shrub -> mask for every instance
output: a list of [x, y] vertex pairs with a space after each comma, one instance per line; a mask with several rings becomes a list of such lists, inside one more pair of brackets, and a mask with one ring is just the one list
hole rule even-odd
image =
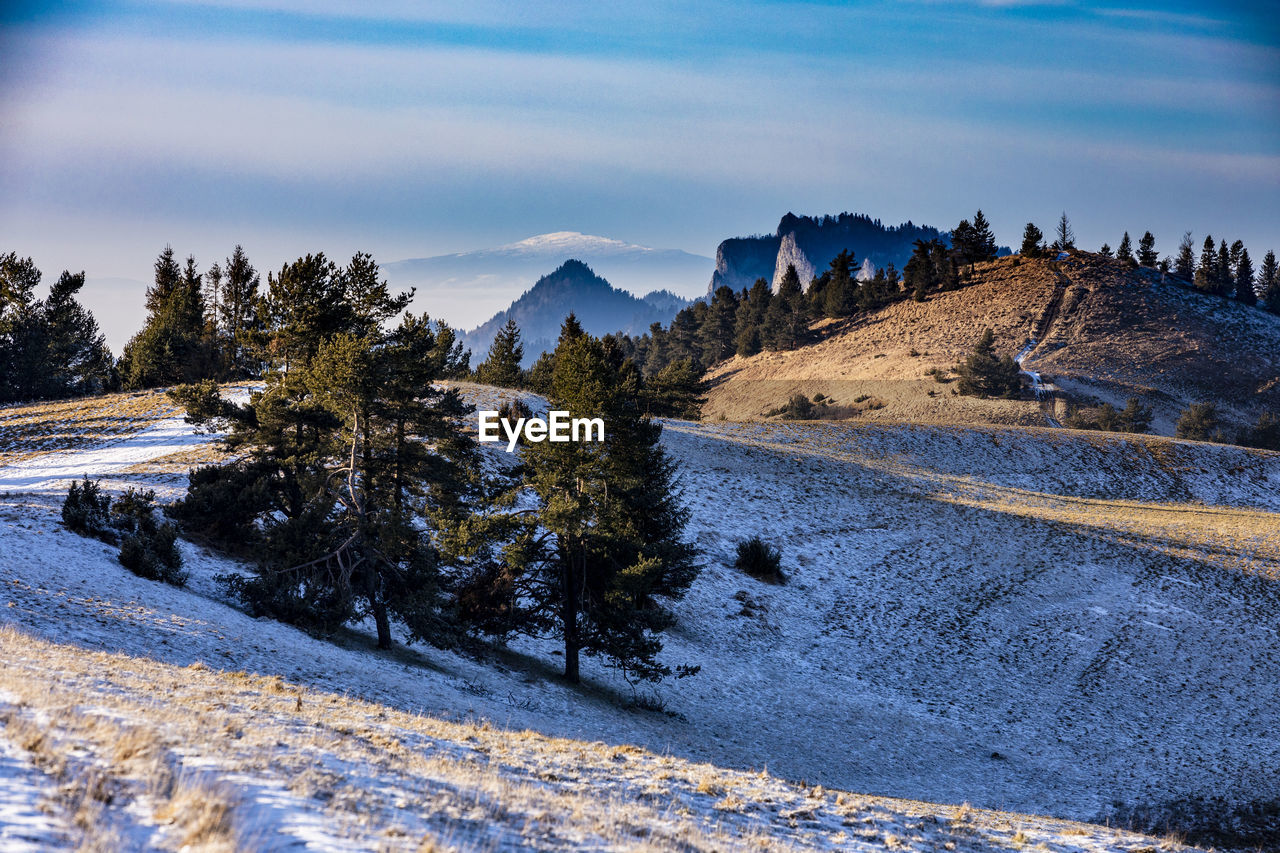
[[1199, 403], [1191, 405], [1181, 413], [1176, 426], [1176, 436], [1180, 438], [1204, 441], [1215, 440], [1219, 422], [1215, 405], [1211, 403]]
[[98, 481], [90, 481], [86, 475], [81, 483], [72, 483], [62, 508], [62, 518], [65, 525], [72, 531], [80, 535], [94, 537], [115, 545], [119, 538], [111, 525], [109, 516], [110, 498], [103, 493]]
[[520, 398], [516, 397], [502, 403], [498, 411], [499, 418], [507, 420], [513, 424], [520, 419], [527, 419], [533, 416], [533, 413], [529, 406]]
[[113, 544], [120, 543], [119, 561], [128, 569], [141, 577], [181, 586], [185, 584], [188, 575], [181, 571], [181, 557], [176, 544], [176, 528], [170, 523], [158, 524], [154, 514], [155, 493], [150, 490], [140, 492], [131, 488], [113, 503], [102, 491], [98, 482], [90, 482], [86, 477], [81, 484], [73, 483], [64, 502], [62, 516], [68, 528], [82, 535], [89, 535]]
[[800, 393], [796, 393], [789, 400], [782, 412], [782, 416], [786, 419], [808, 419], [812, 417], [814, 408], [812, 403], [807, 397]]
[[1271, 450], [1280, 451], [1280, 415], [1269, 412], [1263, 412], [1254, 427], [1243, 429], [1238, 442], [1242, 445]]
[[994, 334], [991, 329], [987, 329], [969, 357], [954, 369], [960, 378], [957, 387], [961, 394], [989, 397], [1018, 398], [1021, 394], [1022, 385], [1019, 367], [1011, 357], [998, 358], [994, 352]]
[[781, 569], [781, 550], [765, 542], [757, 535], [737, 543], [737, 554], [734, 565], [736, 569], [764, 582], [780, 584], [785, 582], [785, 576]]

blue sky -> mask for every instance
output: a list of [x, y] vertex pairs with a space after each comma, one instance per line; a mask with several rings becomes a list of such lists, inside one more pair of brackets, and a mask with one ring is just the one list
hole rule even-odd
[[240, 241], [263, 269], [316, 248], [340, 256], [365, 248], [383, 261], [498, 245], [547, 231], [575, 230], [710, 255], [723, 237], [772, 230], [781, 214], [859, 211], [893, 223], [909, 219], [946, 228], [981, 206], [1004, 243], [1015, 243], [1028, 219], [1046, 229], [1066, 209], [1083, 245], [1117, 244], [1123, 231], [1153, 230], [1162, 251], [1171, 253], [1184, 230], [1244, 240], [1256, 256], [1280, 245], [1280, 33], [1265, 3], [922, 2], [498, 3], [366, 3], [241, 0], [220, 4], [172, 1], [0, 5], [0, 250], [33, 255], [49, 276], [66, 266], [96, 277], [144, 278], [165, 242], [207, 264]]

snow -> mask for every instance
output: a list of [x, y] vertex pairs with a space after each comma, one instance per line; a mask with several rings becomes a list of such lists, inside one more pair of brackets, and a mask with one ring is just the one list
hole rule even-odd
[[[33, 853], [68, 845], [68, 837], [60, 821], [50, 814], [45, 804], [52, 802], [56, 795], [56, 786], [27, 760], [22, 750], [8, 739], [4, 730], [0, 728], [0, 848], [8, 853]], [[0, 694], [0, 710], [11, 704]]]
[[[572, 689], [557, 680], [553, 643], [522, 641], [485, 659], [428, 648], [376, 652], [365, 628], [325, 641], [272, 621], [253, 619], [227, 602], [214, 576], [245, 568], [187, 542], [180, 543], [192, 583], [183, 590], [135, 578], [117, 564], [112, 549], [64, 531], [57, 519], [61, 493], [69, 479], [115, 471], [205, 440], [175, 417], [108, 444], [44, 456], [1, 469], [0, 535], [0, 618], [59, 643], [142, 656], [165, 663], [275, 674], [313, 689], [355, 694], [395, 709], [452, 720], [490, 720], [504, 729], [642, 747], [674, 756], [843, 789], [1081, 819], [1104, 819], [1115, 801], [1152, 805], [1194, 796], [1280, 798], [1279, 598], [1268, 579], [1280, 572], [1280, 456], [1227, 447], [1059, 430], [771, 423], [665, 423], [664, 444], [681, 465], [683, 489], [705, 565], [665, 641], [667, 662], [702, 664], [700, 675], [646, 690], [676, 716], [623, 709], [630, 690], [596, 661], [584, 661], [585, 689]], [[755, 533], [783, 547], [788, 584], [758, 584], [730, 567], [735, 543]], [[19, 810], [37, 796], [29, 769], [5, 763], [2, 777]], [[461, 385], [474, 402], [489, 404], [512, 393]], [[273, 826], [270, 779], [262, 779], [262, 821]], [[280, 814], [297, 814], [298, 804], [286, 800]]]

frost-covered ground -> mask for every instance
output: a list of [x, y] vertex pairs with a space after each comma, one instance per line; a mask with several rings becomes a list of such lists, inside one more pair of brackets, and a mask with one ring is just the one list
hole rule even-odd
[[[224, 601], [214, 576], [240, 567], [184, 542], [191, 587], [181, 590], [135, 578], [118, 565], [110, 548], [63, 531], [56, 515], [63, 483], [35, 459], [1, 469], [0, 619], [66, 649], [116, 651], [177, 668], [192, 665], [277, 675], [308, 690], [359, 697], [410, 714], [619, 746], [629, 745], [726, 769], [678, 770], [691, 775], [767, 768], [778, 790], [742, 799], [772, 797], [779, 807], [717, 808], [747, 777], [686, 794], [660, 784], [648, 796], [684, 804], [700, 832], [767, 836], [779, 845], [838, 847], [853, 844], [850, 825], [795, 816], [813, 786], [1073, 818], [1104, 819], [1116, 803], [1153, 805], [1200, 796], [1271, 800], [1280, 799], [1280, 637], [1280, 594], [1280, 456], [1233, 448], [1065, 430], [670, 422], [663, 441], [682, 465], [685, 494], [706, 565], [666, 642], [669, 662], [702, 664], [701, 674], [653, 690], [670, 713], [625, 709], [631, 692], [606, 670], [588, 662], [581, 691], [560, 684], [552, 645], [529, 642], [478, 657], [418, 648], [381, 653], [360, 630], [327, 642], [244, 614]], [[80, 474], [86, 458], [117, 472], [112, 482], [179, 485], [172, 477], [136, 472], [148, 432], [111, 449], [90, 445], [79, 460], [48, 455], [48, 469]], [[771, 587], [742, 576], [729, 566], [735, 542], [756, 532], [783, 547], [788, 584]], [[33, 673], [138, 702], [139, 683], [72, 673], [75, 657], [44, 652], [21, 664]], [[27, 813], [39, 778], [19, 750], [1, 752], [0, 814]], [[1051, 844], [1080, 843], [1083, 849], [1130, 849], [1136, 841], [1052, 831]], [[586, 791], [606, 778], [585, 758], [569, 789]], [[398, 792], [409, 783], [392, 774], [363, 785]], [[337, 808], [297, 796], [284, 811], [297, 810]], [[439, 825], [406, 817], [409, 834], [439, 831]], [[509, 780], [528, 779], [531, 758], [509, 770]], [[921, 850], [943, 843], [916, 830]], [[203, 746], [202, 762], [217, 757], [216, 743]], [[618, 796], [653, 806], [633, 791]], [[908, 820], [901, 803], [884, 807]], [[472, 398], [497, 395], [467, 387]]]

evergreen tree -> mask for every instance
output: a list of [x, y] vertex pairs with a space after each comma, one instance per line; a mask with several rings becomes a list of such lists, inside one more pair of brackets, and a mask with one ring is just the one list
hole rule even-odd
[[731, 288], [721, 285], [713, 294], [703, 323], [700, 330], [700, 345], [705, 366], [709, 367], [731, 357], [736, 349], [735, 334], [735, 322], [739, 307], [738, 298]]
[[739, 308], [735, 321], [735, 342], [736, 354], [743, 357], [748, 357], [761, 351], [764, 342], [762, 330], [772, 296], [772, 292], [767, 281], [760, 277], [739, 301]]
[[74, 274], [64, 271], [52, 288], [43, 306], [44, 336], [47, 348], [43, 396], [54, 397], [90, 395], [113, 389], [117, 383], [113, 359], [94, 317], [74, 298], [85, 284], [85, 272]]
[[997, 255], [997, 248], [993, 232], [982, 211], [978, 209], [975, 214], [972, 227], [973, 241], [973, 257], [976, 262], [994, 260]]
[[763, 338], [766, 347], [777, 350], [795, 349], [800, 344], [807, 330], [807, 313], [804, 309], [800, 281], [794, 266], [789, 264], [779, 285], [778, 291], [770, 300], [765, 319]]
[[223, 365], [228, 378], [241, 378], [259, 373], [261, 360], [254, 357], [257, 340], [263, 330], [259, 321], [259, 275], [238, 243], [221, 268], [221, 298], [217, 308], [218, 324], [223, 343]]
[[824, 299], [823, 312], [826, 317], [841, 318], [851, 316], [855, 309], [856, 284], [853, 271], [856, 264], [855, 254], [845, 249], [829, 262], [828, 282], [823, 295]]
[[521, 388], [523, 377], [521, 362], [524, 356], [524, 349], [519, 328], [514, 319], [508, 316], [507, 321], [498, 331], [489, 349], [487, 359], [476, 368], [476, 377], [479, 382], [506, 388]]
[[1155, 249], [1155, 239], [1150, 231], [1146, 231], [1140, 240], [1137, 255], [1137, 260], [1138, 264], [1144, 267], [1154, 268], [1157, 264], [1159, 259], [1158, 253]]
[[1151, 408], [1142, 406], [1140, 401], [1136, 396], [1128, 399], [1126, 407], [1117, 416], [1117, 426], [1120, 431], [1135, 433], [1149, 433], [1153, 413]]
[[188, 256], [185, 270], [179, 267], [171, 247], [167, 246], [156, 261], [154, 284], [147, 292], [146, 303], [148, 314], [144, 327], [126, 344], [119, 368], [123, 383], [131, 389], [195, 381], [215, 375], [216, 367], [205, 332], [205, 315], [202, 282], [194, 257]]
[[1247, 249], [1242, 247], [1235, 272], [1234, 291], [1235, 299], [1249, 305], [1257, 305], [1257, 296], [1255, 290], [1254, 271], [1252, 262]]
[[1219, 419], [1216, 407], [1213, 403], [1198, 403], [1191, 405], [1182, 412], [1176, 425], [1175, 437], [1201, 441], [1218, 440]]
[[1178, 255], [1173, 268], [1174, 274], [1190, 285], [1195, 276], [1195, 268], [1194, 247], [1191, 232], [1186, 231], [1180, 244]]
[[999, 397], [1015, 399], [1021, 395], [1021, 380], [1019, 367], [1010, 356], [1000, 358], [995, 355], [994, 346], [995, 337], [992, 329], [986, 329], [970, 356], [955, 369], [959, 377], [957, 388], [959, 393], [987, 397]]
[[944, 243], [935, 238], [928, 241], [919, 240], [915, 241], [913, 253], [904, 270], [904, 283], [916, 301], [923, 301], [925, 294], [938, 290], [950, 290], [959, 286], [959, 277], [954, 256]]
[[1218, 260], [1212, 235], [1208, 235], [1205, 239], [1194, 278], [1194, 285], [1197, 290], [1206, 293], [1217, 293], [1217, 280]]
[[1225, 298], [1234, 291], [1234, 267], [1231, 252], [1225, 241], [1222, 239], [1217, 256], [1217, 271], [1214, 279], [1215, 293]]
[[1104, 243], [1099, 250], [1099, 254], [1105, 257], [1113, 257], [1114, 253], [1108, 243]]
[[34, 294], [42, 275], [30, 257], [23, 259], [12, 252], [0, 256], [0, 401], [7, 402], [39, 398], [44, 373], [47, 343], [40, 304]]
[[552, 636], [563, 641], [565, 678], [579, 682], [581, 654], [601, 657], [631, 681], [661, 679], [672, 671], [656, 659], [662, 647], [658, 634], [675, 622], [666, 602], [681, 597], [696, 577], [695, 550], [682, 536], [689, 513], [680, 505], [674, 482], [675, 468], [660, 446], [661, 425], [642, 414], [640, 376], [631, 363], [588, 334], [562, 334], [555, 355], [550, 406], [577, 416], [602, 417], [606, 425], [605, 442], [528, 443], [521, 448], [524, 481], [537, 507], [515, 518], [519, 526], [499, 558], [464, 589], [465, 613], [479, 616], [471, 624], [489, 633]]
[[1259, 273], [1257, 285], [1264, 307], [1273, 313], [1280, 314], [1280, 271], [1274, 251], [1269, 250], [1264, 257]]
[[1030, 258], [1042, 257], [1045, 252], [1044, 234], [1033, 222], [1027, 222], [1025, 228], [1020, 252], [1022, 256]]
[[1057, 226], [1056, 233], [1057, 238], [1054, 244], [1053, 248], [1058, 251], [1067, 251], [1075, 249], [1075, 236], [1065, 211], [1061, 215]]
[[1137, 266], [1137, 262], [1133, 256], [1132, 245], [1128, 232], [1126, 231], [1119, 246], [1116, 251], [1116, 259], [1120, 261], [1130, 268]]
[[[222, 400], [213, 381], [177, 387], [170, 394], [187, 408], [189, 421], [229, 429], [226, 445], [242, 457], [236, 463], [193, 470], [187, 495], [171, 512], [183, 525], [228, 548], [248, 555], [258, 564], [256, 576], [231, 580], [232, 588], [253, 612], [325, 630], [367, 615], [373, 617], [381, 647], [391, 644], [391, 619], [403, 622], [411, 638], [445, 643], [449, 639], [438, 557], [430, 538], [441, 529], [463, 523], [474, 487], [474, 443], [460, 428], [466, 410], [455, 391], [442, 389], [435, 381], [457, 365], [454, 342], [446, 327], [408, 314], [394, 330], [375, 328], [362, 338], [346, 330], [299, 346], [313, 350], [311, 360], [268, 372], [266, 390], [254, 394], [247, 406]], [[365, 305], [365, 316], [384, 316], [396, 299]]]
[[700, 374], [692, 360], [686, 359], [669, 364], [661, 371], [644, 381], [642, 391], [646, 414], [692, 420], [700, 419], [702, 406], [705, 402], [704, 387]]
[[30, 258], [21, 259], [14, 253], [0, 256], [0, 402], [43, 399], [99, 393], [114, 387], [116, 376], [109, 351], [93, 317], [74, 297], [84, 285], [84, 273], [73, 274], [64, 271], [45, 300], [35, 299], [35, 289], [43, 275]]

